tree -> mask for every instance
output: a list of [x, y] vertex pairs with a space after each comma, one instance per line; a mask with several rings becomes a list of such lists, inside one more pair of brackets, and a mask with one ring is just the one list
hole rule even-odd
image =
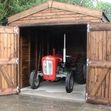
[[0, 24], [2, 24], [5, 20], [6, 22], [6, 19], [7, 17], [22, 11], [31, 7], [35, 5], [37, 5], [46, 1], [48, 0], [0, 0]]
[[111, 20], [111, 4], [106, 2], [99, 2], [97, 5], [96, 9], [101, 10], [105, 13], [109, 20]]

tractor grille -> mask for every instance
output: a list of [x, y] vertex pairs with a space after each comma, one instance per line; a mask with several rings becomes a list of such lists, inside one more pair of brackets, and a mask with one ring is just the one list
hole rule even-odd
[[44, 60], [43, 63], [43, 73], [46, 75], [52, 75], [53, 73], [53, 66], [52, 61], [48, 60]]

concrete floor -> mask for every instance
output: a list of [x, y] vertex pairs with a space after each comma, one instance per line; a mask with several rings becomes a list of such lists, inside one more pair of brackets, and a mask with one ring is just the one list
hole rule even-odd
[[43, 81], [38, 89], [32, 89], [29, 87], [27, 87], [22, 89], [20, 94], [23, 95], [34, 95], [42, 97], [58, 98], [64, 100], [78, 101], [85, 102], [85, 85], [80, 85], [75, 83], [74, 85], [74, 89], [72, 93], [66, 93], [65, 88], [65, 83], [64, 81], [54, 82], [44, 81], [44, 83]]
[[26, 95], [11, 95], [9, 96], [1, 96], [0, 99], [0, 111], [111, 111], [111, 107], [107, 106], [98, 105], [88, 104], [84, 102], [79, 102], [60, 100], [62, 99], [56, 99], [58, 98], [54, 99], [45, 97], [32, 96]]

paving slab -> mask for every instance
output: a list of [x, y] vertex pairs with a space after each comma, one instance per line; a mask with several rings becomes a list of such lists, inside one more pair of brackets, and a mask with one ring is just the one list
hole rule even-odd
[[110, 106], [98, 105], [89, 104], [84, 102], [71, 101], [58, 99], [53, 98], [41, 97], [36, 96], [22, 95], [11, 95], [9, 96], [0, 96], [0, 111], [111, 111], [111, 107]]

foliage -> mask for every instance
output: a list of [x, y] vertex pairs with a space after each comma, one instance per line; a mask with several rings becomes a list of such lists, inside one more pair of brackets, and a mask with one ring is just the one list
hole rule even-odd
[[93, 2], [92, 0], [55, 0], [57, 1], [64, 2], [72, 4], [74, 4], [78, 5], [92, 8], [93, 4], [92, 6]]
[[101, 10], [104, 12], [109, 19], [110, 21], [111, 19], [111, 4], [110, 4], [106, 2], [99, 2], [97, 5], [96, 9]]
[[[27, 9], [31, 7], [42, 3], [47, 1], [49, 0], [0, 0], [0, 24], [4, 22], [4, 19], [5, 21], [7, 17], [19, 12], [20, 12]], [[75, 4], [91, 8], [97, 8], [96, 9], [100, 10], [104, 10], [104, 11], [110, 20], [111, 20], [111, 4], [102, 2], [98, 2], [96, 6], [97, 7], [95, 7], [94, 2], [94, 0], [55, 0], [57, 1], [73, 4]]]
[[0, 0], [0, 24], [2, 24], [5, 20], [6, 22], [6, 19], [7, 17], [22, 11], [27, 9], [35, 5], [38, 5], [48, 0]]

